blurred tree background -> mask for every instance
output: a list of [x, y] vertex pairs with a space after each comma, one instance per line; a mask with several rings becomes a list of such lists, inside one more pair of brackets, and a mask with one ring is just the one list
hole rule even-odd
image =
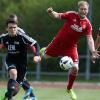
[[[6, 28], [5, 23], [6, 19], [9, 14], [13, 13], [17, 14], [17, 15], [19, 19], [19, 27], [20, 27], [25, 30], [25, 32], [31, 36], [39, 42], [41, 48], [42, 47], [47, 46], [53, 38], [57, 33], [60, 27], [63, 25], [64, 21], [59, 20], [51, 18], [47, 13], [46, 11], [48, 7], [53, 7], [54, 10], [58, 12], [64, 12], [66, 11], [73, 10], [77, 11], [77, 1], [80, 1], [78, 0], [0, 0], [0, 33], [4, 33]], [[100, 15], [99, 7], [100, 9], [99, 3], [100, 5], [100, 0], [93, 0], [93, 5], [92, 9], [93, 9], [92, 13], [92, 17], [93, 33], [94, 40], [95, 40], [97, 33], [97, 31], [99, 27], [99, 20], [98, 22]], [[41, 68], [44, 70], [52, 70], [52, 71], [56, 70], [56, 67], [53, 66], [58, 66], [58, 64], [59, 58], [55, 58], [57, 59], [53, 59], [46, 62], [44, 61], [42, 62], [44, 67]], [[80, 55], [86, 55], [86, 39], [84, 36], [79, 42], [78, 48], [79, 54]], [[82, 66], [80, 70], [83, 71], [85, 66], [84, 64], [85, 60], [81, 61], [81, 66]], [[96, 67], [92, 69], [96, 71], [98, 70], [98, 67]], [[48, 65], [50, 65], [51, 66], [47, 68]], [[92, 64], [91, 64], [93, 66], [97, 66]]]

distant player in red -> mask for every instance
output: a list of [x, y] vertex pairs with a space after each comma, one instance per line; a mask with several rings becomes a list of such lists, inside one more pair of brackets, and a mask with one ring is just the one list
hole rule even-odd
[[89, 4], [85, 1], [79, 1], [78, 4], [78, 12], [72, 11], [70, 11], [62, 13], [55, 12], [51, 7], [47, 9], [48, 14], [52, 17], [55, 18], [62, 19], [60, 20], [64, 19], [65, 21], [64, 25], [63, 26], [60, 30], [56, 36], [52, 41], [46, 48], [42, 48], [40, 51], [45, 58], [52, 57], [64, 56], [68, 56], [72, 58], [74, 63], [74, 64], [71, 70], [70, 70], [68, 83], [67, 88], [67, 92], [70, 96], [72, 100], [76, 100], [77, 99], [76, 95], [72, 89], [72, 87], [78, 73], [79, 68], [78, 65], [79, 62], [77, 50], [77, 44], [81, 36], [86, 36], [88, 45], [91, 53], [92, 55], [92, 59], [95, 59], [98, 54], [95, 52], [94, 41], [92, 35], [92, 27], [87, 17], [86, 16], [88, 13], [89, 8]]
[[99, 28], [97, 36], [95, 43], [95, 49], [98, 50], [100, 46], [100, 28]]

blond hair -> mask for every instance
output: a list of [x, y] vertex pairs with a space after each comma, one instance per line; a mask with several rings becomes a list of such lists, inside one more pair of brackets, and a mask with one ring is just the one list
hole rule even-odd
[[86, 1], [79, 1], [78, 3], [78, 7], [85, 5], [87, 5], [89, 8], [89, 3]]

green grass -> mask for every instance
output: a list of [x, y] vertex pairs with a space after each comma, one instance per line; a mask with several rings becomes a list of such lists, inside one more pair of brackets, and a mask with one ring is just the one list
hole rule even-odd
[[[38, 100], [71, 100], [66, 94], [66, 92], [64, 88], [49, 88], [45, 87], [47, 88], [35, 87], [34, 90], [36, 97], [37, 95]], [[77, 95], [78, 99], [76, 100], [99, 100], [100, 98], [99, 99], [100, 94], [100, 90], [92, 89], [75, 89], [75, 91]], [[20, 91], [14, 99], [15, 100], [22, 100], [22, 97], [24, 93], [23, 89], [20, 90]], [[6, 88], [0, 88], [0, 97], [4, 95], [5, 89]]]

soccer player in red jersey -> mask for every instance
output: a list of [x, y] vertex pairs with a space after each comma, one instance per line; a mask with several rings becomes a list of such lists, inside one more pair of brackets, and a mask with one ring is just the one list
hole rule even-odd
[[97, 36], [95, 43], [95, 47], [97, 51], [100, 46], [100, 28], [99, 28]]
[[93, 63], [94, 61], [94, 60], [98, 55], [96, 51], [95, 50], [94, 41], [92, 35], [92, 27], [90, 23], [90, 22], [86, 16], [88, 14], [89, 8], [89, 4], [85, 1], [79, 1], [78, 4], [78, 12], [72, 11], [68, 11], [63, 13], [59, 13], [55, 11], [51, 7], [47, 9], [48, 14], [52, 17], [55, 18], [63, 20], [64, 18], [65, 22], [63, 26], [59, 31], [55, 37], [50, 44], [46, 47], [41, 49], [40, 51], [43, 57], [47, 58], [52, 57], [64, 56], [68, 56], [72, 58], [74, 63], [73, 67], [72, 68], [69, 73], [68, 79], [67, 92], [70, 96], [72, 100], [76, 100], [77, 98], [77, 97], [73, 90], [72, 91], [73, 84], [77, 76], [79, 68], [78, 65], [79, 61], [78, 57], [77, 46], [78, 40], [79, 40], [81, 36], [86, 36], [88, 45], [89, 47], [89, 49], [92, 55]]

